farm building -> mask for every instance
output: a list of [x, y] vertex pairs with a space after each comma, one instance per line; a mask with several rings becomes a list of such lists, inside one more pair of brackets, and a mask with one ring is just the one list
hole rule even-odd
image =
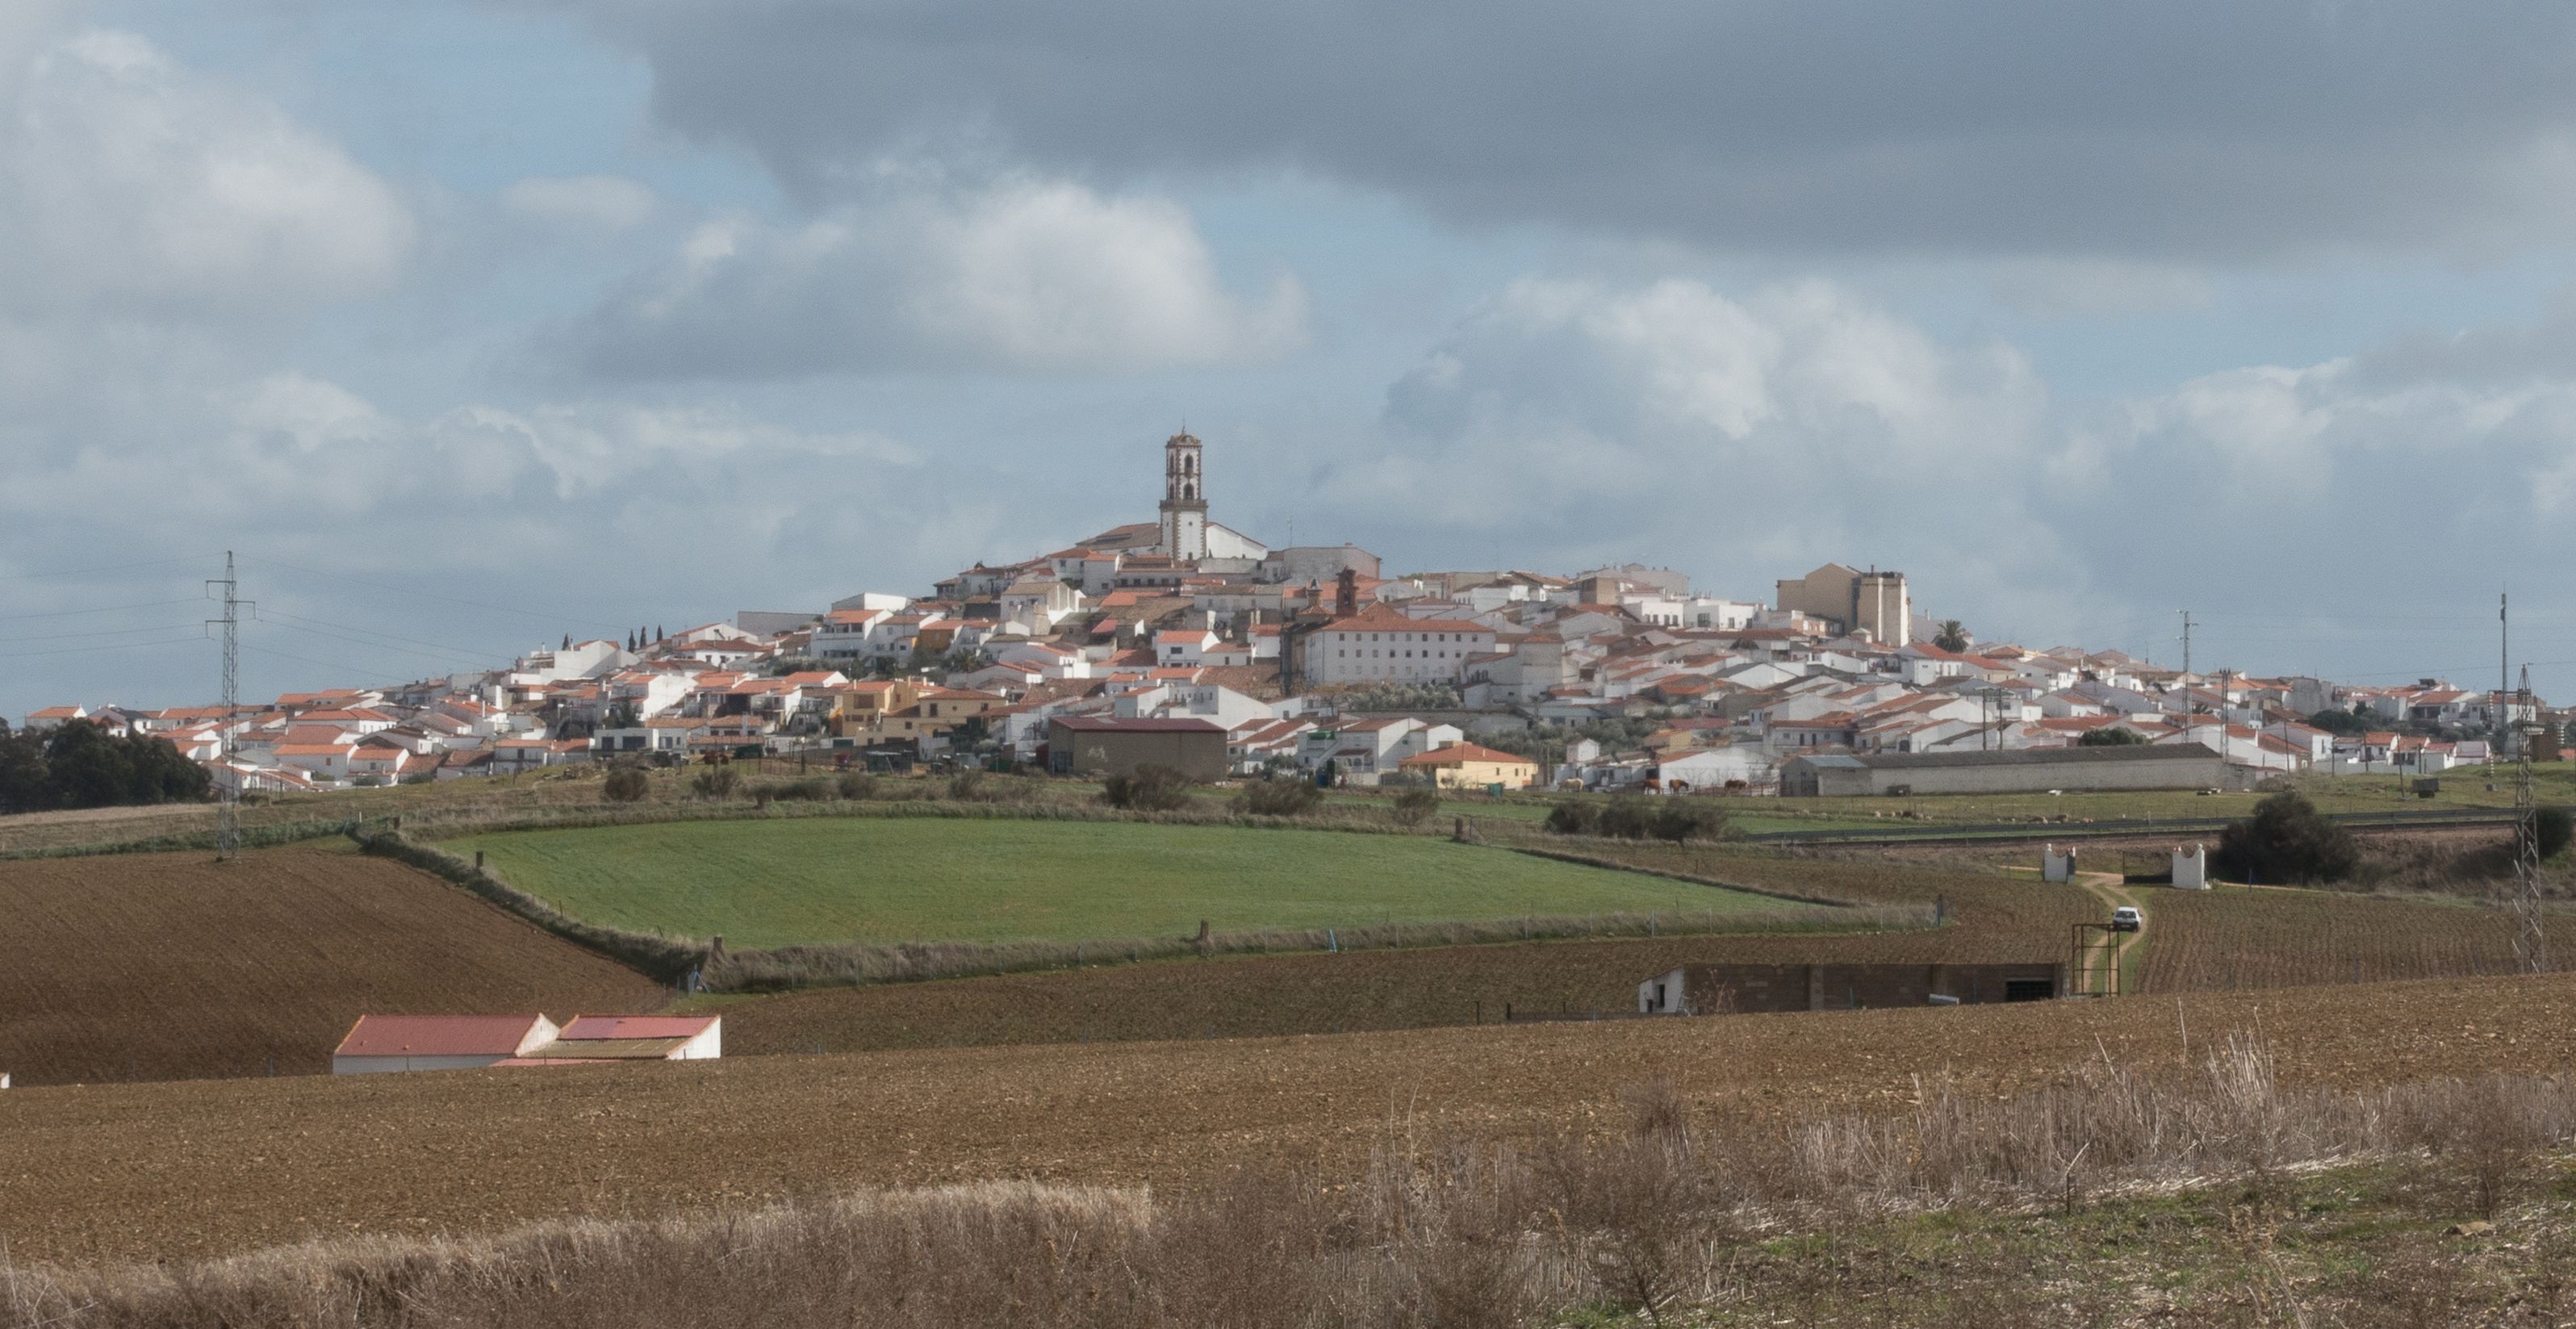
[[1640, 1014], [1703, 1014], [1806, 1011], [2048, 1000], [2065, 990], [2063, 963], [2042, 961], [1999, 964], [1931, 964], [1863, 963], [1788, 965], [1714, 963], [1690, 964], [1644, 980], [1637, 989]]
[[333, 1053], [332, 1071], [334, 1075], [486, 1067], [527, 1056], [556, 1039], [559, 1027], [541, 1014], [496, 1016], [360, 1016]]
[[721, 1016], [581, 1016], [560, 1027], [542, 1014], [502, 1016], [361, 1016], [333, 1054], [333, 1074], [612, 1063], [618, 1061], [715, 1059], [721, 1056]]
[[1779, 768], [1782, 796], [1843, 796], [2229, 788], [2244, 782], [2217, 752], [2197, 743], [2114, 747], [2078, 747], [1959, 753], [1825, 753], [1791, 758]]
[[715, 1059], [721, 1057], [721, 1016], [583, 1016], [566, 1023], [554, 1040], [529, 1054], [530, 1059], [552, 1062]]
[[1125, 717], [1059, 717], [1050, 722], [1048, 734], [1048, 770], [1059, 775], [1095, 776], [1131, 773], [1141, 766], [1158, 765], [1177, 769], [1197, 780], [1223, 779], [1228, 770], [1227, 731], [1214, 723], [1192, 719]]
[[1536, 782], [1539, 768], [1533, 759], [1469, 743], [1456, 742], [1400, 760], [1397, 768], [1405, 774], [1430, 776], [1438, 787], [1446, 789], [1477, 788], [1491, 785], [1514, 789], [1526, 788]]

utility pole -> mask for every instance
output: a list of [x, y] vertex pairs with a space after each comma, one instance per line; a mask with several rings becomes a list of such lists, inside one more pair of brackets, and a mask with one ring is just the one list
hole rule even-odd
[[2191, 646], [2192, 616], [2189, 610], [2180, 611], [2181, 620], [2182, 668], [2180, 679], [2183, 692], [2184, 708], [2183, 715], [2184, 743], [2192, 742], [2194, 706], [2192, 699]]
[[[2535, 801], [2528, 741], [2520, 743], [2515, 786], [2515, 911], [2516, 917], [2515, 954], [2521, 966], [2526, 972], [2541, 973], [2549, 968], [2539, 880], [2539, 852]], [[2527, 665], [2518, 701], [2530, 698]]]
[[234, 750], [233, 734], [237, 705], [237, 666], [239, 610], [246, 602], [239, 600], [234, 554], [227, 550], [224, 578], [205, 582], [209, 598], [217, 586], [222, 587], [223, 616], [218, 620], [209, 620], [210, 625], [219, 623], [222, 629], [222, 655], [221, 674], [222, 716], [218, 733], [218, 761], [226, 776], [220, 783], [217, 813], [217, 851], [219, 861], [237, 860], [240, 852], [239, 803], [239, 773], [228, 766]]

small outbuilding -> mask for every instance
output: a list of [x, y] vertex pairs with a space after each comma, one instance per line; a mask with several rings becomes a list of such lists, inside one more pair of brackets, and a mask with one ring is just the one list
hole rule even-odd
[[557, 1039], [558, 1026], [541, 1014], [489, 1016], [455, 1016], [364, 1015], [357, 1020], [334, 1051], [331, 1069], [334, 1075], [489, 1067], [526, 1056]]
[[532, 1061], [561, 1062], [716, 1059], [721, 1056], [721, 1016], [583, 1016], [566, 1023], [553, 1041], [530, 1054]]

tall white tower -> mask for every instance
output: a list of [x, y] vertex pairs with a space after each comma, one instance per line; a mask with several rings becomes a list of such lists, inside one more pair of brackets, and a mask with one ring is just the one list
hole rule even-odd
[[1207, 557], [1207, 505], [1201, 461], [1202, 442], [1185, 431], [1171, 436], [1166, 443], [1166, 493], [1160, 505], [1160, 548], [1175, 559], [1196, 561]]

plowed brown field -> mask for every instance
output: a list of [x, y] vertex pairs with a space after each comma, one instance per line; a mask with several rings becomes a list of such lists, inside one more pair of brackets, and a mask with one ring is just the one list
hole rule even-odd
[[871, 1184], [908, 1185], [1006, 1177], [1184, 1186], [1237, 1169], [1300, 1161], [1347, 1172], [1379, 1145], [1620, 1119], [1622, 1087], [1669, 1075], [1701, 1116], [1795, 1115], [1906, 1104], [1919, 1074], [1950, 1071], [1973, 1093], [2026, 1089], [2097, 1055], [2181, 1068], [2185, 1027], [2196, 1052], [2230, 1031], [2262, 1031], [2290, 1083], [2374, 1084], [2495, 1070], [2564, 1070], [2576, 1051], [2576, 977], [2552, 976], [2041, 1004], [1451, 1029], [1262, 1040], [897, 1052], [550, 1071], [502, 1071], [17, 1090], [0, 1095], [0, 1245], [21, 1259], [177, 1258], [350, 1232], [465, 1232], [572, 1214], [651, 1216]]
[[424, 874], [388, 861], [314, 846], [249, 852], [228, 866], [202, 853], [105, 856], [0, 863], [0, 1067], [20, 1084], [263, 1075], [273, 1057], [279, 1075], [327, 1071], [331, 1049], [361, 1012], [492, 1013], [541, 1010], [560, 1019], [577, 1012], [658, 1008], [664, 991], [648, 979], [541, 931]]
[[728, 1050], [739, 1054], [850, 1051], [1051, 1042], [1258, 1036], [1500, 1022], [1505, 1012], [1616, 1012], [1633, 1010], [1637, 983], [1685, 962], [2003, 962], [2060, 959], [2066, 952], [2069, 923], [2101, 914], [2100, 904], [2082, 892], [1994, 875], [1634, 846], [1592, 849], [1610, 859], [1774, 891], [1889, 903], [1948, 902], [1952, 923], [1944, 928], [1857, 935], [1756, 935], [1467, 947], [1217, 959], [814, 992], [725, 1007]]

